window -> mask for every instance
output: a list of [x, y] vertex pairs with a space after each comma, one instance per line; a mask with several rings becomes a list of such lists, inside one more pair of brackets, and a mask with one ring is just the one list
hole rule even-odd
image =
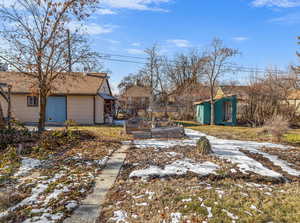
[[224, 102], [224, 121], [227, 122], [231, 122], [232, 120], [232, 105], [231, 101], [226, 101], [228, 102]]
[[38, 97], [36, 96], [27, 96], [27, 106], [30, 107], [37, 107], [38, 105]]

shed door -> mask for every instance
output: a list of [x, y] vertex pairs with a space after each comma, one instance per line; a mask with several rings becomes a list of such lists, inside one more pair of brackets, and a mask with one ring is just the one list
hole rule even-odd
[[197, 108], [197, 121], [202, 124], [203, 124], [204, 120], [204, 116], [203, 118], [204, 114], [203, 105], [198, 105]]
[[224, 121], [227, 122], [232, 122], [232, 102], [230, 101], [226, 101], [226, 103], [225, 101], [223, 105], [224, 109], [223, 107], [224, 115], [223, 113], [224, 117]]
[[66, 97], [58, 97], [50, 96], [52, 97], [48, 97], [47, 101], [46, 114], [46, 122], [55, 122], [62, 123], [66, 121]]

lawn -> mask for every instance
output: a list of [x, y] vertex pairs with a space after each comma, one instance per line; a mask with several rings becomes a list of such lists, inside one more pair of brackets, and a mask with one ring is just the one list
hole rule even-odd
[[10, 145], [0, 153], [1, 164], [0, 165], [0, 222], [29, 222], [33, 221], [50, 222], [60, 222], [66, 217], [70, 215], [75, 208], [79, 205], [81, 200], [89, 193], [93, 186], [95, 177], [100, 174], [111, 154], [120, 147], [121, 140], [129, 139], [128, 136], [122, 134], [122, 128], [109, 126], [96, 126], [92, 127], [74, 127], [70, 130], [66, 132], [61, 130], [47, 131], [43, 135], [36, 138], [36, 141], [27, 144], [20, 155], [14, 145]]
[[[237, 126], [221, 126], [213, 125], [215, 126], [205, 125], [201, 125], [196, 122], [192, 121], [177, 121], [177, 123], [181, 124], [186, 127], [189, 128], [200, 131], [204, 133], [226, 139], [248, 140], [253, 141], [271, 141], [271, 136], [265, 133], [263, 133], [261, 128], [256, 128]], [[290, 129], [287, 134], [285, 134], [282, 140], [282, 144], [283, 143], [289, 144], [295, 146], [300, 146], [300, 129]]]
[[[178, 140], [137, 140], [128, 152], [124, 165], [114, 187], [108, 193], [102, 214], [99, 219], [100, 223], [111, 222], [169, 222], [173, 223], [186, 222], [230, 223], [235, 222], [287, 222], [292, 223], [300, 221], [300, 166], [299, 162], [300, 150], [270, 143], [240, 142], [220, 139], [208, 136], [212, 144], [215, 154], [208, 156], [204, 156], [197, 153], [194, 145], [196, 138], [202, 135], [196, 131], [186, 131], [190, 139]], [[190, 128], [207, 128], [193, 124]], [[277, 153], [282, 155], [274, 157], [271, 153]]]

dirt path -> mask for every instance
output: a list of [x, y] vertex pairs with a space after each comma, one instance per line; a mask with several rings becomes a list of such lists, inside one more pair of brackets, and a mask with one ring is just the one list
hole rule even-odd
[[74, 212], [71, 217], [65, 219], [64, 223], [95, 223], [99, 217], [101, 212], [101, 207], [105, 199], [106, 194], [113, 185], [116, 179], [123, 164], [124, 160], [126, 156], [126, 151], [129, 147], [125, 145], [120, 148], [120, 149], [113, 153], [112, 157], [110, 159], [107, 163], [101, 174], [95, 180], [95, 185], [92, 193], [88, 195], [86, 199], [83, 200], [81, 204]]

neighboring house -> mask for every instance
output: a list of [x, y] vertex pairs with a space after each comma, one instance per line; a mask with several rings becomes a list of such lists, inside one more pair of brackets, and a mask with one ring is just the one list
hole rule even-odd
[[[214, 104], [215, 108], [215, 124], [218, 125], [228, 125], [235, 126], [237, 123], [237, 98], [235, 95], [231, 95], [233, 96], [219, 97], [216, 99]], [[196, 107], [196, 121], [202, 124], [210, 124], [211, 122], [211, 105], [210, 100], [203, 100], [205, 101], [196, 102], [194, 103]]]
[[149, 107], [150, 99], [151, 95], [151, 91], [149, 88], [135, 85], [126, 89], [120, 96], [118, 99], [120, 105], [122, 109], [126, 112], [131, 115], [136, 115], [140, 111], [147, 111]]
[[218, 87], [215, 97], [215, 98], [222, 97], [230, 95], [235, 95], [240, 103], [247, 100], [248, 96], [248, 92], [249, 88], [248, 86], [232, 85], [226, 85]]
[[[53, 85], [51, 95], [47, 98], [46, 117], [46, 124], [61, 124], [68, 120], [73, 120], [79, 124], [100, 124], [105, 122], [105, 116], [114, 114], [114, 105], [115, 99], [112, 95], [110, 88], [107, 74], [103, 73], [72, 73], [72, 75], [65, 75], [64, 80], [56, 81]], [[12, 104], [12, 116], [18, 120], [25, 123], [34, 123], [38, 122], [39, 116], [39, 99], [36, 80], [33, 79], [20, 73], [12, 72], [0, 72], [0, 82], [12, 85], [11, 106]], [[7, 116], [7, 104], [2, 97], [0, 101], [1, 102], [5, 116]]]
[[292, 90], [288, 96], [288, 101], [289, 105], [295, 106], [295, 108], [297, 112], [297, 114], [300, 114], [300, 90]]

